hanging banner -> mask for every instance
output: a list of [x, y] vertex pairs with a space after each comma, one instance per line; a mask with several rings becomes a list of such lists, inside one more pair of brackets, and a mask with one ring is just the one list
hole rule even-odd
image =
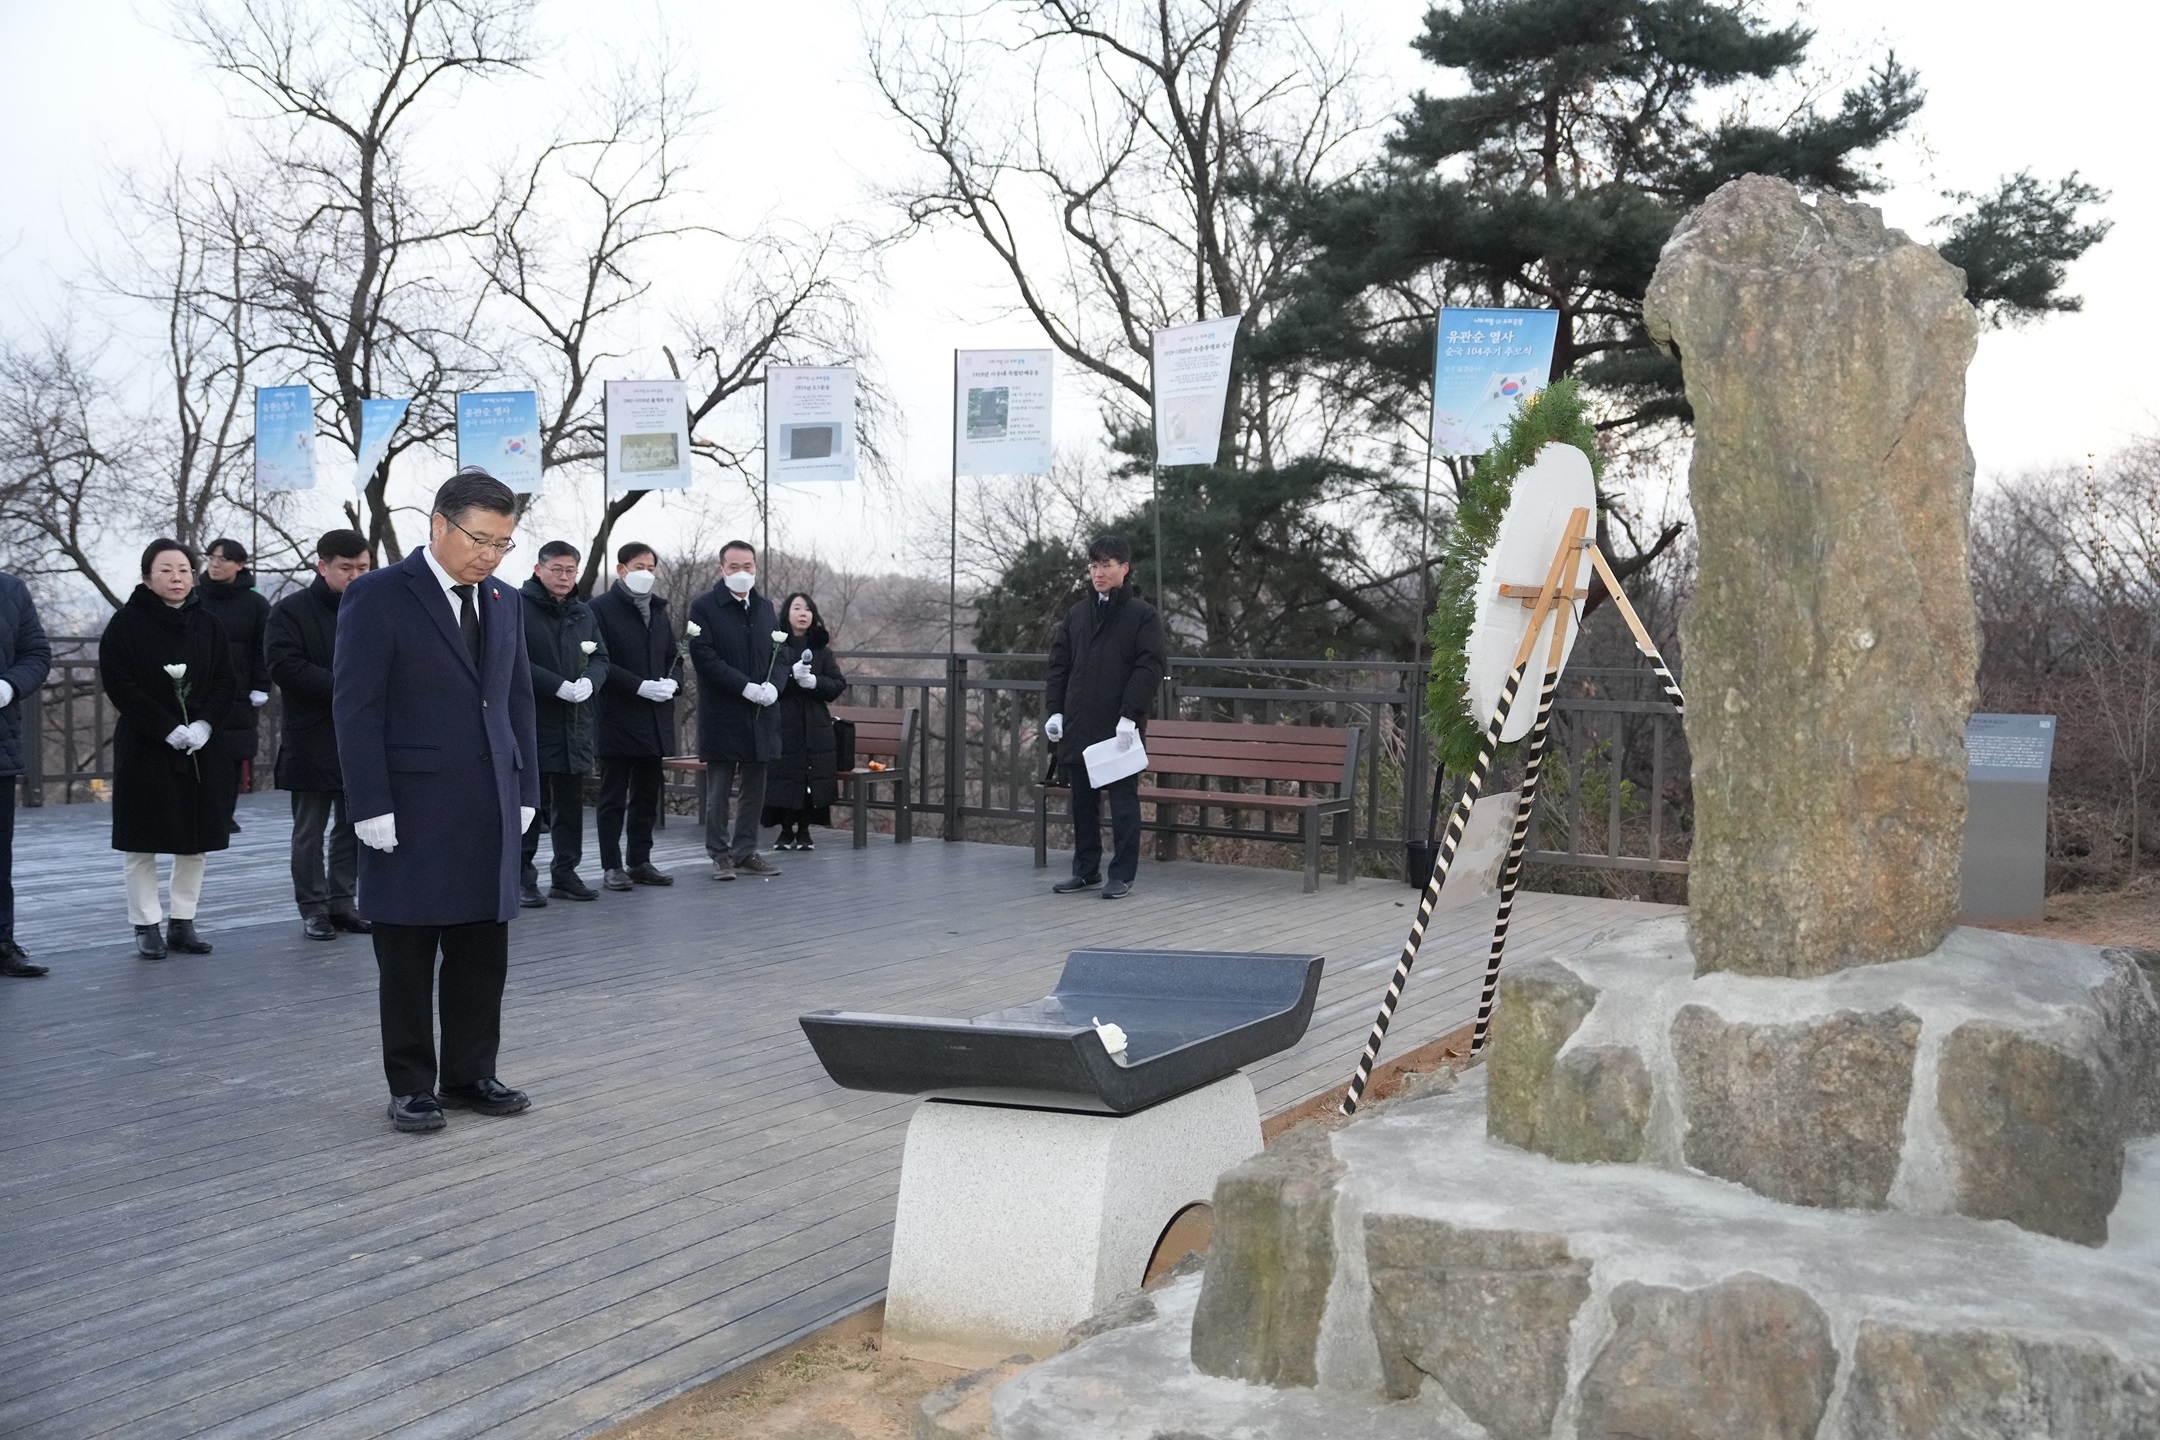
[[459, 467], [479, 466], [517, 493], [538, 493], [542, 477], [537, 396], [536, 391], [464, 392], [457, 397], [457, 459]]
[[1218, 457], [1235, 337], [1242, 317], [1234, 316], [1153, 331], [1151, 371], [1157, 463], [1161, 466], [1214, 464]]
[[605, 389], [606, 441], [606, 475], [608, 489], [617, 492], [686, 488], [691, 484], [691, 456], [688, 427], [686, 382], [678, 379], [606, 381]]
[[255, 485], [259, 491], [300, 491], [313, 489], [315, 482], [313, 443], [315, 431], [312, 394], [308, 385], [257, 387], [255, 394]]
[[1548, 382], [1557, 334], [1558, 312], [1542, 310], [1447, 308], [1439, 312], [1432, 419], [1433, 453], [1444, 456], [1480, 455], [1491, 448], [1504, 433], [1519, 403], [1542, 390]]
[[360, 443], [356, 454], [354, 480], [356, 491], [363, 492], [388, 453], [389, 446], [411, 403], [409, 398], [362, 399], [360, 406]]
[[1052, 464], [1052, 350], [956, 350], [954, 437], [955, 473], [961, 475], [1046, 475]]
[[767, 477], [771, 482], [784, 484], [800, 481], [848, 481], [856, 478], [855, 406], [857, 373], [851, 366], [830, 368], [771, 366], [766, 371], [766, 433]]

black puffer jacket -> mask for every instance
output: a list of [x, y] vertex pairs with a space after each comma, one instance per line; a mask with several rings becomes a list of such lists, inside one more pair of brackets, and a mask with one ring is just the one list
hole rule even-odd
[[[98, 645], [101, 681], [119, 716], [113, 731], [114, 781], [111, 846], [118, 851], [193, 854], [227, 849], [234, 780], [226, 738], [233, 705], [248, 705], [235, 683], [229, 646], [222, 628], [193, 593], [178, 607], [169, 606], [144, 585], [109, 620]], [[190, 756], [167, 745], [172, 729], [198, 719], [209, 721], [213, 733], [208, 745]], [[178, 683], [162, 667], [187, 666]]]
[[1045, 717], [1062, 713], [1064, 728], [1056, 753], [1065, 764], [1080, 764], [1084, 748], [1112, 737], [1121, 718], [1131, 718], [1143, 728], [1167, 668], [1158, 613], [1129, 582], [1101, 602], [1092, 591], [1073, 606], [1053, 636], [1046, 671]]
[[[534, 576], [519, 588], [525, 613], [525, 638], [536, 701], [535, 721], [541, 773], [586, 774], [594, 768], [596, 696], [605, 682], [610, 656], [590, 606], [573, 595], [558, 599]], [[591, 680], [594, 694], [576, 705], [557, 696], [561, 685], [581, 678]]]
[[282, 789], [297, 791], [339, 791], [343, 789], [332, 712], [332, 672], [340, 595], [319, 574], [306, 589], [283, 597], [272, 608], [266, 631], [266, 650], [270, 672], [282, 695], [281, 742], [276, 764], [276, 783]]
[[0, 713], [0, 776], [22, 775], [26, 768], [26, 749], [23, 731], [28, 710], [25, 698], [47, 679], [51, 658], [50, 645], [27, 587], [15, 576], [0, 571], [0, 677], [15, 693]]
[[[782, 756], [769, 769], [765, 799], [768, 813], [825, 810], [837, 799], [836, 744], [828, 705], [846, 691], [848, 685], [829, 646], [829, 637], [823, 626], [815, 624], [807, 635], [791, 641], [784, 651], [773, 683], [784, 686], [778, 704]], [[805, 648], [812, 652], [811, 669], [816, 682], [814, 689], [797, 684], [790, 670]]]
[[253, 759], [258, 747], [257, 709], [248, 700], [248, 692], [268, 693], [272, 680], [266, 657], [266, 628], [271, 605], [255, 588], [253, 573], [244, 566], [229, 583], [202, 577], [196, 589], [204, 609], [216, 620], [228, 642], [232, 673], [241, 700], [220, 729], [225, 733], [227, 757], [235, 759]]

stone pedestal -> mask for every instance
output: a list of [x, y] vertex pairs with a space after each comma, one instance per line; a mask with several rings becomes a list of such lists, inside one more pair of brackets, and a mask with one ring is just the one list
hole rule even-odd
[[910, 1124], [903, 1163], [885, 1315], [885, 1334], [909, 1354], [969, 1361], [1018, 1353], [1044, 1356], [1057, 1350], [1069, 1328], [1138, 1284], [1158, 1238], [1180, 1209], [1211, 1200], [1217, 1175], [1261, 1150], [1257, 1101], [1248, 1078], [1239, 1073], [1195, 1091], [1126, 1117], [933, 1101], [921, 1104]]

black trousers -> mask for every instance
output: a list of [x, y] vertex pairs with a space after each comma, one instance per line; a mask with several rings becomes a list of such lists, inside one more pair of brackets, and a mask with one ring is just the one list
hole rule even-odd
[[[663, 773], [660, 756], [604, 756], [600, 758], [601, 782], [596, 822], [601, 863], [604, 870], [621, 870], [649, 862], [662, 791]], [[628, 865], [623, 864], [622, 838], [626, 815], [628, 828]]]
[[557, 879], [574, 876], [582, 855], [583, 803], [583, 774], [543, 772], [539, 777], [541, 804], [522, 841], [522, 877], [526, 886], [537, 885], [535, 862], [540, 836], [545, 829], [552, 839], [551, 875]]
[[[1100, 872], [1102, 848], [1098, 791], [1089, 783], [1085, 763], [1068, 765], [1066, 773], [1074, 835], [1073, 876], [1081, 878], [1096, 877]], [[1139, 775], [1131, 775], [1108, 785], [1114, 850], [1107, 878], [1131, 883], [1137, 875], [1140, 847]]]
[[496, 1074], [501, 1002], [507, 974], [508, 924], [490, 921], [443, 927], [398, 925], [376, 921], [371, 935], [379, 971], [379, 1004], [385, 1072], [394, 1097], [434, 1091], [438, 1080], [435, 1028], [436, 957], [440, 951], [441, 1086], [466, 1086]]
[[0, 942], [13, 942], [15, 926], [15, 897], [12, 879], [12, 849], [19, 777], [14, 775], [0, 776]]
[[[354, 913], [358, 846], [343, 791], [292, 791], [291, 800], [292, 819], [291, 870], [299, 912], [304, 918], [321, 915]], [[327, 867], [325, 861], [325, 832], [328, 836]]]

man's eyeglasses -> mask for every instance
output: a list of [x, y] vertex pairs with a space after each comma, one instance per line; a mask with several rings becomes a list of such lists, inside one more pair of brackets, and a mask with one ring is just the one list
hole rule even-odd
[[487, 540], [475, 535], [460, 524], [446, 515], [443, 517], [447, 523], [464, 535], [479, 548], [499, 556], [506, 555], [515, 549], [516, 543], [514, 539], [495, 541]]

